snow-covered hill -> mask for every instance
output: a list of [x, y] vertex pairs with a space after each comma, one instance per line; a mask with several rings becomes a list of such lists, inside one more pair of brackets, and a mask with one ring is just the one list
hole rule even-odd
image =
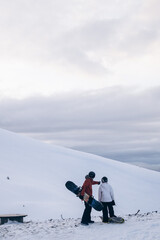
[[[0, 190], [1, 194], [0, 201], [0, 214], [17, 213], [24, 213], [28, 214], [28, 220], [35, 220], [58, 219], [61, 215], [65, 218], [74, 217], [81, 217], [83, 209], [83, 203], [65, 188], [65, 181], [72, 180], [78, 185], [82, 185], [85, 175], [90, 171], [96, 171], [96, 176], [95, 180], [100, 180], [103, 176], [107, 176], [114, 190], [116, 203], [115, 212], [118, 215], [123, 215], [131, 213], [135, 213], [139, 209], [143, 212], [160, 211], [160, 173], [135, 166], [104, 158], [97, 156], [43, 143], [5, 130], [0, 129]], [[98, 186], [93, 186], [95, 199], [97, 195]], [[98, 213], [93, 210], [92, 214], [96, 216]]]

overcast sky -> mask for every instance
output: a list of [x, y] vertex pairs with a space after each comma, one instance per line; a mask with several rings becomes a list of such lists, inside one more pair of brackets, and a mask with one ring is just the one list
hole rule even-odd
[[160, 115], [159, 111], [160, 99], [160, 72], [159, 68], [160, 56], [160, 1], [156, 0], [66, 0], [0, 0], [0, 116], [0, 127], [28, 135], [50, 143], [54, 143], [78, 149], [129, 162], [136, 162], [155, 165], [160, 169]]

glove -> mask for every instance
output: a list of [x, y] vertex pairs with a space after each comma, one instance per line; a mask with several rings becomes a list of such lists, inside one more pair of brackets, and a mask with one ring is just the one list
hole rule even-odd
[[78, 197], [82, 200], [83, 200], [83, 196], [81, 195]]
[[112, 206], [114, 206], [115, 205], [115, 201], [113, 200], [112, 202]]
[[98, 185], [100, 185], [100, 181], [99, 180]]

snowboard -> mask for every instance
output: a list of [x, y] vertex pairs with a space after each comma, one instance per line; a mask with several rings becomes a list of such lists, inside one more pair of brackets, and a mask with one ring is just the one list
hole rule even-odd
[[[90, 196], [86, 193], [85, 192], [83, 199], [83, 200], [97, 211], [101, 211], [103, 209], [103, 205], [98, 201], [92, 197]], [[71, 181], [67, 181], [65, 184], [66, 188], [73, 193], [79, 197], [80, 197], [80, 193], [82, 190], [82, 188], [77, 186], [76, 184]]]
[[[113, 216], [115, 217], [111, 217], [108, 219], [108, 223], [119, 223], [120, 224], [125, 222], [124, 218], [120, 217], [119, 217]], [[103, 220], [103, 218], [104, 217], [100, 216], [101, 220]]]

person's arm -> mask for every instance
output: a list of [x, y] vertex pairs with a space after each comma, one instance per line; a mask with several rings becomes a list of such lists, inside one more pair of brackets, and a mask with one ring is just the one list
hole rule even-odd
[[101, 181], [92, 181], [92, 185], [98, 184], [99, 186], [100, 182]]
[[102, 202], [101, 201], [102, 193], [101, 189], [101, 185], [98, 190], [98, 201]]
[[114, 199], [114, 193], [112, 187], [110, 185], [110, 194], [113, 201]]
[[112, 206], [116, 205], [115, 202], [114, 197], [114, 193], [112, 187], [110, 185], [110, 193], [112, 200]]

